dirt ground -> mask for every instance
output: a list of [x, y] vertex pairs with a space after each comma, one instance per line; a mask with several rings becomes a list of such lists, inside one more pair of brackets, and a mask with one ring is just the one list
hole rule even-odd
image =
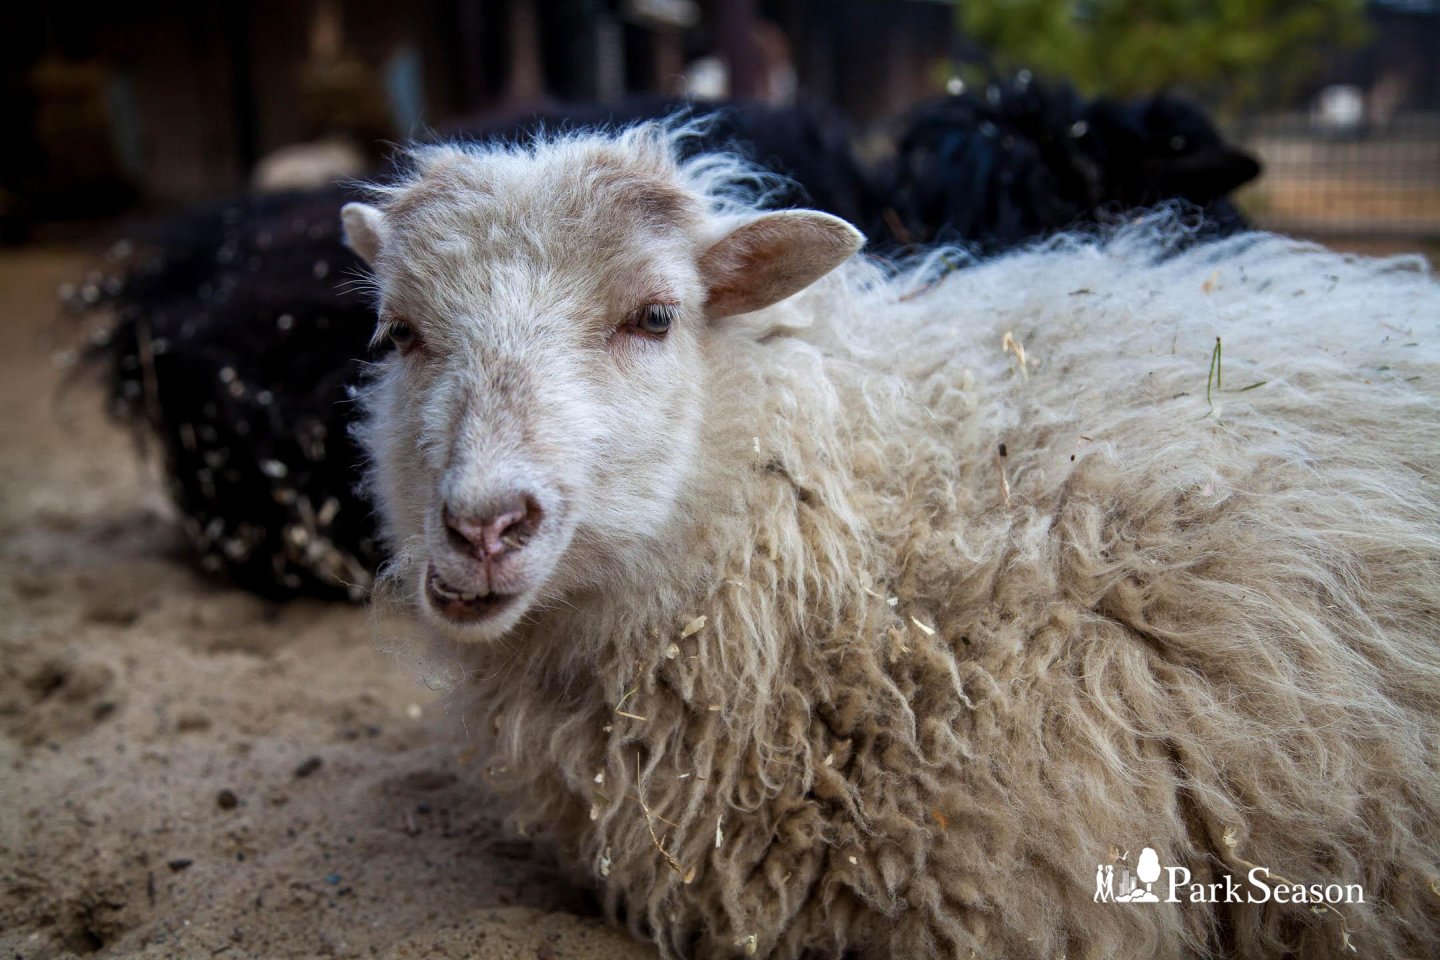
[[544, 848], [503, 832], [480, 787], [457, 723], [375, 645], [365, 610], [310, 602], [273, 605], [194, 573], [153, 471], [139, 466], [130, 437], [105, 419], [93, 384], [59, 392], [64, 374], [52, 360], [55, 290], [84, 271], [84, 256], [44, 249], [0, 256], [0, 463], [0, 854], [0, 957], [30, 960], [71, 956], [156, 957], [630, 958], [654, 955], [596, 920], [594, 900], [568, 883]]

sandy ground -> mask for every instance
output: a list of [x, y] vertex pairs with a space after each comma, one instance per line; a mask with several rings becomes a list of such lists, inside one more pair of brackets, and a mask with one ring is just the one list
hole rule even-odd
[[0, 470], [0, 951], [2, 958], [372, 956], [406, 958], [609, 958], [654, 956], [596, 919], [592, 897], [568, 884], [544, 848], [501, 832], [455, 722], [375, 646], [365, 610], [315, 603], [270, 604], [195, 574], [153, 473], [139, 466], [130, 437], [103, 418], [97, 388], [85, 384], [58, 395], [62, 374], [51, 360], [55, 289], [82, 271], [85, 260], [72, 252], [32, 251], [0, 256]]

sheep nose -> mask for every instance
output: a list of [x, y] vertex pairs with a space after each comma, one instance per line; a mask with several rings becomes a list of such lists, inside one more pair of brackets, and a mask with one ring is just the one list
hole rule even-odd
[[489, 509], [474, 513], [456, 513], [446, 506], [443, 518], [452, 544], [461, 551], [472, 555], [477, 559], [493, 559], [520, 548], [532, 536], [539, 524], [542, 511], [533, 497], [527, 494], [515, 493], [496, 501]]

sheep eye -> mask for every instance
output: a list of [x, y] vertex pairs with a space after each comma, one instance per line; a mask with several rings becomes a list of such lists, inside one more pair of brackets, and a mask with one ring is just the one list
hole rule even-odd
[[390, 340], [401, 353], [407, 353], [416, 345], [417, 337], [415, 329], [408, 321], [400, 320], [393, 320], [388, 324], [387, 333]]
[[637, 318], [635, 326], [641, 331], [652, 336], [663, 336], [670, 330], [675, 318], [676, 308], [669, 304], [651, 304], [645, 308]]

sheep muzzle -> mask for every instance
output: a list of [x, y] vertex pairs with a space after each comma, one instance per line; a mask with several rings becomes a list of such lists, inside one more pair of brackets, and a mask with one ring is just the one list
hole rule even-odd
[[548, 581], [563, 547], [563, 512], [552, 498], [529, 490], [516, 490], [462, 502], [441, 496], [428, 527], [429, 559], [422, 569], [419, 594], [424, 612], [441, 625], [457, 629], [460, 640], [490, 639], [504, 633], [530, 604], [538, 590]]

